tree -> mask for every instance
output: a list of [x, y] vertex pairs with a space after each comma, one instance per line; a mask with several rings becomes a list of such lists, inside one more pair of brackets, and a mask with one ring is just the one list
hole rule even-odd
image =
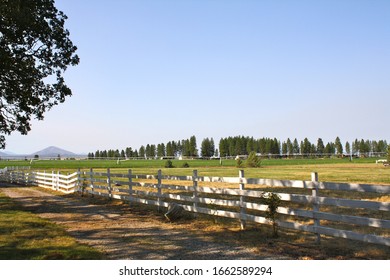
[[287, 146], [289, 158], [293, 153], [293, 145], [290, 139], [291, 138], [288, 138], [286, 144], [287, 142]]
[[260, 167], [261, 163], [261, 162], [260, 158], [256, 155], [256, 152], [252, 151], [249, 155], [246, 161], [246, 166], [249, 167]]
[[321, 157], [323, 155], [325, 147], [323, 142], [322, 138], [318, 138], [317, 143], [317, 155]]
[[139, 157], [145, 158], [145, 155], [146, 151], [145, 146], [142, 145], [139, 149]]
[[229, 155], [229, 147], [228, 140], [224, 138], [221, 138], [219, 144], [219, 152], [221, 157], [225, 157]]
[[201, 156], [207, 158], [207, 157], [211, 157], [210, 150], [210, 145], [211, 147], [210, 139], [208, 138], [206, 138], [202, 140], [201, 147]]
[[334, 144], [335, 146], [337, 155], [341, 156], [343, 153], [343, 147], [339, 137], [336, 137]]
[[197, 147], [196, 138], [195, 136], [191, 136], [189, 142], [189, 156], [198, 156], [198, 152]]
[[166, 146], [166, 156], [173, 157], [174, 155], [174, 151], [173, 146], [171, 141], [167, 143]]
[[306, 157], [308, 157], [311, 152], [312, 148], [312, 145], [308, 139], [309, 138], [305, 138], [304, 141], [301, 142], [301, 153]]
[[4, 134], [8, 135], [14, 131], [18, 131], [22, 134], [27, 134], [31, 129], [31, 119], [36, 118], [41, 121], [44, 117], [44, 113], [59, 103], [63, 103], [66, 97], [72, 96], [71, 90], [66, 84], [63, 75], [68, 66], [76, 66], [79, 62], [79, 58], [75, 53], [77, 49], [69, 38], [69, 31], [63, 27], [68, 16], [54, 6], [54, 0], [44, 0], [24, 1], [20, 0], [6, 1], [2, 0], [0, 4], [0, 126], [0, 148], [5, 148], [5, 138]]
[[300, 153], [300, 150], [298, 142], [296, 138], [295, 138], [293, 142], [293, 154], [295, 154], [295, 155]]
[[347, 141], [345, 145], [345, 150], [348, 155], [352, 154], [351, 153], [351, 150], [350, 143]]
[[164, 157], [166, 154], [165, 149], [166, 151], [165, 146], [165, 144], [163, 143], [159, 144], [157, 146], [157, 156], [160, 157]]

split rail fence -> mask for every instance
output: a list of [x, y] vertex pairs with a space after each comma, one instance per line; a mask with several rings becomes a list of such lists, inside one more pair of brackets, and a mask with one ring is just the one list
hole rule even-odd
[[109, 198], [124, 200], [130, 203], [139, 203], [157, 206], [160, 212], [162, 207], [166, 208], [173, 202], [181, 205], [186, 211], [203, 214], [230, 218], [239, 220], [242, 228], [249, 222], [264, 224], [272, 224], [265, 216], [268, 206], [264, 204], [260, 198], [264, 193], [270, 192], [278, 194], [282, 203], [277, 209], [278, 215], [277, 226], [281, 228], [303, 231], [315, 234], [318, 242], [321, 235], [337, 237], [390, 246], [390, 186], [362, 184], [319, 182], [317, 173], [313, 173], [310, 181], [245, 178], [244, 171], [239, 171], [239, 177], [217, 177], [199, 176], [195, 169], [192, 176], [181, 176], [163, 175], [160, 169], [156, 175], [133, 174], [132, 169], [125, 173], [112, 173], [109, 168], [104, 172], [96, 172], [91, 168], [89, 171], [78, 171], [71, 174], [64, 175], [57, 172], [37, 172], [28, 170], [0, 171], [0, 179], [11, 182], [23, 184], [32, 184], [68, 193], [76, 191]]

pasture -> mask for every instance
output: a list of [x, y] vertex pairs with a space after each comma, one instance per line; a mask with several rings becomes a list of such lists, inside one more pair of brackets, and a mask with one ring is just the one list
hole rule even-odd
[[[248, 212], [243, 214], [238, 207], [242, 202], [233, 197], [237, 195], [235, 190], [227, 190], [226, 180], [208, 181], [208, 177], [237, 177], [240, 170], [245, 169], [245, 178], [266, 178], [284, 180], [311, 180], [311, 172], [318, 172], [320, 181], [371, 184], [390, 185], [390, 168], [375, 163], [376, 159], [356, 159], [352, 162], [346, 159], [305, 160], [301, 159], [280, 159], [262, 160], [262, 168], [237, 168], [234, 161], [223, 161], [221, 166], [220, 161], [203, 160], [173, 161], [174, 168], [164, 168], [166, 160], [132, 160], [120, 162], [113, 160], [67, 160], [45, 160], [32, 162], [31, 169], [36, 170], [45, 170], [47, 173], [41, 173], [36, 177], [43, 182], [42, 176], [48, 176], [47, 183], [49, 188], [55, 188], [51, 180], [57, 172], [51, 173], [50, 170], [58, 171], [62, 174], [73, 173], [79, 168], [82, 172], [69, 175], [73, 177], [80, 173], [85, 182], [87, 193], [122, 199], [128, 197], [129, 189], [123, 187], [130, 180], [126, 176], [130, 168], [135, 177], [130, 189], [131, 201], [166, 207], [171, 200], [183, 200], [188, 203], [183, 206], [189, 209], [196, 208], [196, 212], [208, 214], [217, 211], [221, 217], [238, 218], [242, 217], [250, 221], [262, 222], [264, 218], [260, 212], [264, 210], [251, 196], [260, 191], [269, 191], [282, 192], [284, 202], [280, 209], [282, 215], [289, 215], [296, 212], [303, 217], [285, 216], [281, 225], [294, 228], [311, 229], [316, 218], [321, 220], [322, 229], [344, 234], [356, 230], [356, 234], [377, 234], [388, 237], [388, 230], [372, 228], [361, 229], [361, 225], [377, 225], [384, 224], [388, 228], [388, 213], [375, 213], [376, 205], [380, 205], [388, 209], [389, 196], [385, 194], [356, 193], [348, 192], [321, 190], [320, 194], [324, 204], [321, 208], [324, 213], [313, 210], [311, 204], [300, 206], [303, 198], [310, 200], [311, 190], [298, 190], [283, 185], [282, 189], [259, 186], [251, 186], [248, 180], [248, 190], [239, 194], [250, 196], [243, 200]], [[191, 186], [193, 182], [185, 176], [191, 176], [196, 168], [199, 184], [194, 194]], [[358, 204], [361, 208], [365, 202], [370, 209], [374, 206], [374, 211], [341, 208], [338, 206], [353, 206]], [[184, 176], [184, 180], [190, 181], [181, 183], [177, 182], [169, 183], [170, 176]], [[28, 166], [25, 161], [10, 162], [6, 166]], [[312, 244], [312, 234], [302, 244]], [[387, 258], [387, 253], [382, 253], [373, 258]], [[119, 181], [119, 188], [110, 188]], [[218, 189], [218, 182], [222, 182], [222, 189]], [[186, 161], [190, 167], [181, 167]], [[290, 231], [283, 228], [282, 235]], [[350, 222], [359, 224], [357, 226], [349, 225]], [[297, 235], [303, 237], [306, 233], [302, 232]], [[295, 200], [290, 198], [290, 194], [294, 194]], [[332, 243], [336, 239], [325, 239]], [[164, 174], [159, 180], [157, 174]], [[237, 220], [232, 226], [237, 228]], [[214, 204], [206, 205], [209, 200]], [[353, 198], [357, 201], [346, 201]], [[263, 228], [255, 226], [256, 230]], [[161, 178], [165, 182], [161, 185]], [[340, 221], [344, 224], [342, 229]], [[233, 188], [239, 186], [234, 184]], [[196, 201], [191, 200], [196, 197]], [[329, 201], [331, 206], [327, 205]]]
[[[96, 170], [109, 168], [114, 169], [116, 173], [121, 172], [127, 172], [128, 169], [134, 169], [134, 172], [146, 174], [157, 174], [158, 169], [162, 169], [164, 174], [173, 175], [192, 175], [192, 170], [197, 169], [200, 176], [237, 176], [240, 169], [244, 169], [246, 176], [254, 178], [265, 178], [299, 180], [310, 180], [311, 171], [319, 174], [319, 181], [375, 184], [381, 184], [390, 185], [390, 167], [386, 167], [381, 164], [376, 164], [376, 158], [366, 158], [354, 159], [351, 163], [347, 157], [343, 159], [337, 158], [328, 158], [324, 159], [263, 159], [260, 168], [236, 168], [236, 160], [222, 160], [222, 166], [219, 160], [172, 160], [174, 168], [165, 168], [166, 160], [130, 160], [124, 161], [110, 160], [40, 160], [31, 162], [23, 160], [0, 160], [0, 169], [9, 166], [29, 167], [34, 170], [60, 170], [64, 172], [73, 172], [78, 169], [85, 170], [92, 168]], [[183, 168], [183, 163], [188, 163], [189, 167]]]

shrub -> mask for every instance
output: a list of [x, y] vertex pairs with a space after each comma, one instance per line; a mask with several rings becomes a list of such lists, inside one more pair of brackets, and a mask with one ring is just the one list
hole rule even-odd
[[246, 161], [246, 166], [249, 167], [260, 167], [261, 163], [261, 159], [258, 157], [254, 151], [252, 151], [249, 155]]
[[188, 163], [186, 162], [181, 166], [184, 168], [189, 168], [190, 167]]
[[167, 160], [165, 164], [165, 168], [174, 168], [173, 164], [171, 160]]
[[243, 162], [239, 157], [236, 162], [236, 167], [239, 168], [243, 167]]
[[276, 220], [277, 216], [277, 210], [280, 205], [281, 201], [281, 199], [279, 195], [275, 193], [269, 192], [268, 193], [264, 193], [261, 195], [261, 199], [264, 204], [268, 206], [266, 214], [266, 218], [272, 222], [273, 230], [273, 237], [277, 237], [278, 235], [277, 228], [277, 224]]

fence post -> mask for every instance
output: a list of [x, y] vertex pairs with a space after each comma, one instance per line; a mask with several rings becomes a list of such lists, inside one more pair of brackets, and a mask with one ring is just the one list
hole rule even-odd
[[[240, 222], [241, 226], [241, 230], [244, 230], [246, 226], [246, 222], [242, 217], [246, 214], [245, 207], [244, 202], [245, 204], [245, 199], [243, 195], [241, 193], [240, 198], [240, 215], [241, 217]], [[244, 170], [239, 170], [239, 177], [240, 183], [239, 188], [241, 191], [245, 190], [245, 185], [243, 182], [244, 176]]]
[[93, 168], [90, 168], [90, 180], [91, 194], [93, 198], [94, 196], [94, 189], [93, 174]]
[[158, 175], [157, 189], [158, 187], [157, 192], [157, 196], [158, 208], [158, 212], [162, 211], [160, 209], [161, 197], [162, 193], [161, 189], [162, 179], [162, 173], [161, 169], [158, 170], [158, 174], [157, 177]]
[[194, 217], [198, 216], [197, 215], [197, 211], [198, 203], [197, 204], [198, 197], [198, 193], [197, 189], [198, 185], [198, 172], [197, 170], [193, 170], [193, 201], [194, 213]]
[[132, 206], [132, 196], [133, 192], [132, 185], [132, 171], [130, 168], [128, 171], [129, 190], [129, 205]]
[[52, 179], [51, 177], [52, 185], [52, 189], [55, 190], [56, 190], [55, 174], [53, 170], [52, 173]]
[[81, 190], [81, 183], [82, 185], [81, 180], [81, 173], [80, 168], [78, 168], [77, 173], [77, 192], [80, 192]]
[[[313, 204], [313, 211], [314, 225], [315, 231], [319, 225], [320, 227], [320, 221], [317, 217], [317, 212], [319, 212], [319, 205], [317, 197], [318, 197], [318, 183], [319, 181], [317, 172], [312, 172], [311, 175], [311, 181], [314, 182], [314, 186], [312, 190]], [[321, 238], [319, 233], [316, 233], [316, 243], [319, 244], [320, 244]]]
[[110, 168], [107, 168], [107, 177], [108, 191], [108, 195], [110, 200], [112, 199], [112, 195], [111, 182]]
[[[56, 180], [56, 186], [57, 192], [60, 188], [60, 172], [58, 169], [56, 176], [57, 177]], [[67, 182], [66, 184], [68, 184]]]

